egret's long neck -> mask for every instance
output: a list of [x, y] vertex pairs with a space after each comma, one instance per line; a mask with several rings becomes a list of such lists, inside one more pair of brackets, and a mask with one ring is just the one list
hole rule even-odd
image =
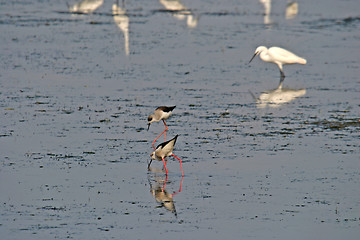
[[267, 52], [268, 51], [263, 51], [260, 53], [260, 57], [263, 61], [268, 62], [272, 62], [271, 58], [270, 57]]

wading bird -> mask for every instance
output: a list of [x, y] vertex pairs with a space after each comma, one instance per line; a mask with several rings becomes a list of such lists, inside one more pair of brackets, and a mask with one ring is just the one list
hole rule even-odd
[[91, 13], [101, 6], [103, 4], [104, 0], [84, 0], [82, 1], [77, 3], [71, 6], [68, 4], [67, 3], [70, 12], [83, 14], [87, 14]]
[[293, 64], [297, 63], [301, 64], [305, 64], [307, 63], [306, 59], [302, 58], [287, 50], [283, 49], [279, 47], [272, 47], [268, 49], [264, 46], [261, 46], [257, 47], [253, 56], [249, 62], [250, 63], [256, 56], [260, 54], [260, 57], [262, 61], [274, 63], [279, 67], [280, 73], [280, 84], [284, 81], [285, 77], [283, 70], [283, 65], [289, 64]]
[[168, 171], [166, 166], [166, 162], [167, 160], [165, 158], [172, 155], [173, 156], [177, 159], [179, 160], [182, 174], [183, 177], [183, 171], [181, 159], [180, 159], [172, 153], [173, 149], [177, 139], [178, 135], [177, 134], [174, 138], [168, 141], [162, 143], [157, 146], [154, 152], [151, 153], [151, 160], [149, 164], [148, 165], [148, 169], [150, 169], [150, 166], [152, 162], [152, 160], [157, 159], [155, 160], [161, 161], [162, 159], [164, 166], [167, 176]]
[[152, 122], [157, 122], [161, 120], [162, 120], [165, 126], [165, 130], [157, 137], [155, 139], [152, 144], [153, 148], [155, 149], [154, 145], [157, 139], [164, 133], [165, 133], [165, 142], [166, 140], [166, 132], [168, 128], [167, 127], [166, 122], [165, 120], [169, 118], [172, 113], [173, 109], [177, 106], [166, 107], [168, 106], [159, 106], [154, 112], [154, 114], [150, 115], [148, 118], [148, 129], [147, 129], [148, 131]]

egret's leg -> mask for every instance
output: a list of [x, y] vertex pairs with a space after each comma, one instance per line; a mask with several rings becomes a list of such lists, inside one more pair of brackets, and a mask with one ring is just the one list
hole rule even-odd
[[280, 69], [280, 78], [279, 87], [282, 87], [283, 82], [285, 78], [284, 72]]
[[282, 80], [281, 78], [278, 86], [278, 89], [282, 89], [283, 84], [284, 80], [284, 78], [282, 78]]

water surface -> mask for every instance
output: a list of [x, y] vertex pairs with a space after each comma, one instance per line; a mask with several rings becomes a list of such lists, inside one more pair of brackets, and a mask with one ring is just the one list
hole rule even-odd
[[[182, 1], [180, 12], [166, 6], [165, 1], [126, 1], [114, 10], [112, 1], [106, 1], [90, 14], [69, 13], [66, 2], [34, 1], [1, 3], [0, 26], [1, 55], [0, 92], [1, 126], [0, 139], [0, 181], [1, 199], [0, 232], [3, 239], [145, 239], [150, 238], [171, 239], [240, 239], [357, 239], [360, 233], [360, 196], [358, 188], [360, 181], [360, 108], [359, 53], [360, 8], [357, 1], [298, 1], [298, 13], [286, 18], [287, 2], [229, 1], [216, 2], [210, 0]], [[147, 132], [146, 118], [159, 105], [176, 105], [173, 115], [168, 121], [168, 138], [180, 134], [173, 153], [182, 159], [185, 176], [182, 180], [178, 160], [168, 158], [168, 178], [163, 174], [161, 162], [153, 162], [153, 172], [147, 170], [152, 141], [163, 129], [163, 123], [153, 123]], [[307, 59], [308, 65], [285, 66], [284, 90], [278, 90], [279, 74], [276, 65], [263, 62], [258, 58], [247, 64], [259, 45], [284, 47]], [[168, 200], [160, 199], [161, 190]]]

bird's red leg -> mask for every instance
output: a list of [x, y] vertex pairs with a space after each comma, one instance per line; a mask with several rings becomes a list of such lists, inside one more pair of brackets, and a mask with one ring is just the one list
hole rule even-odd
[[179, 192], [181, 192], [183, 180], [183, 175], [182, 177], [179, 189], [178, 193]]
[[165, 142], [166, 140], [166, 133], [168, 129], [166, 123], [166, 121], [164, 119], [163, 122], [165, 126], [165, 131], [164, 129], [165, 135]]
[[165, 130], [157, 137], [155, 139], [152, 144], [153, 149], [155, 149], [155, 146], [154, 145], [156, 141], [161, 135], [165, 133], [165, 142], [166, 140], [166, 133], [168, 129], [166, 123], [166, 122], [167, 121], [163, 120], [165, 126]]
[[182, 175], [180, 186], [178, 192], [174, 192], [171, 196], [173, 196], [181, 192], [183, 180], [183, 176]]
[[168, 172], [167, 170], [166, 163], [164, 159], [165, 158], [162, 158], [165, 169], [166, 173], [166, 177]]
[[177, 159], [179, 160], [182, 174], [183, 177], [183, 171], [181, 159], [180, 159], [176, 156], [173, 154], [171, 155], [173, 156]]
[[152, 144], [153, 149], [155, 149], [155, 146], [154, 145], [156, 141], [163, 133], [167, 131], [168, 130], [164, 130], [158, 137], [156, 137]]
[[166, 174], [166, 178], [165, 178], [162, 190], [164, 192], [165, 191], [165, 187], [167, 182], [167, 176]]

